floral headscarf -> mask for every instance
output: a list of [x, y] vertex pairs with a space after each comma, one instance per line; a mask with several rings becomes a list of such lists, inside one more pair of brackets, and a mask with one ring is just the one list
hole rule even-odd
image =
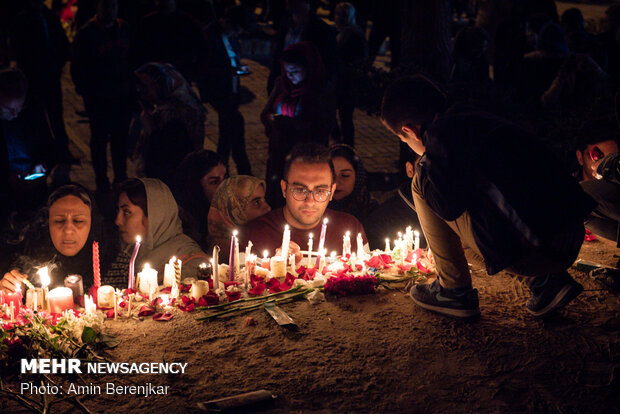
[[223, 251], [227, 244], [222, 242], [222, 240], [230, 239], [230, 235], [232, 230], [247, 223], [247, 219], [245, 211], [252, 198], [254, 192], [259, 185], [266, 189], [265, 181], [252, 176], [244, 175], [239, 175], [225, 179], [217, 189], [211, 204], [208, 215], [209, 245], [219, 244]]

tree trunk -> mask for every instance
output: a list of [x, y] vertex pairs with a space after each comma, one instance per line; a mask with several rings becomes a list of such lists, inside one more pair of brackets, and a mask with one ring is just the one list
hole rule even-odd
[[451, 50], [451, 36], [450, 32], [451, 14], [449, 0], [401, 0], [402, 20], [402, 67], [407, 68], [415, 68], [436, 81], [443, 83], [449, 80], [452, 67]]

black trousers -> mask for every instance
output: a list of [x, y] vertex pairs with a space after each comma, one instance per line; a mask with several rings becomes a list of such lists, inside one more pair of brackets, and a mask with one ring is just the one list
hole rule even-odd
[[612, 241], [618, 241], [618, 231], [620, 220], [620, 185], [604, 180], [589, 180], [580, 183], [585, 192], [595, 199], [598, 205], [585, 220], [585, 225], [592, 233]]
[[90, 145], [92, 162], [98, 190], [105, 190], [109, 188], [109, 180], [107, 176], [107, 142], [110, 141], [112, 161], [114, 174], [114, 183], [121, 182], [127, 178], [126, 165], [128, 132], [131, 114], [128, 102], [129, 98], [125, 99], [120, 98], [108, 100], [96, 99], [84, 97], [85, 107], [89, 117], [91, 133]]

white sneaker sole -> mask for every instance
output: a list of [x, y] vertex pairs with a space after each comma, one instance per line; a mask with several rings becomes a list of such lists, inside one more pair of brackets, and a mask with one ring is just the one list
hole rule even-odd
[[[542, 309], [538, 311], [533, 311], [528, 308], [527, 309], [531, 314], [538, 317], [543, 316], [557, 309], [564, 307], [580, 294], [583, 290], [583, 286], [579, 284], [571, 284], [569, 283], [561, 289], [551, 302], [547, 306]], [[575, 290], [571, 292], [574, 288]]]

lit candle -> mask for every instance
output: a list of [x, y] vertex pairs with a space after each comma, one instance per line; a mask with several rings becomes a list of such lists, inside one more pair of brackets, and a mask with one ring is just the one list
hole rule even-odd
[[251, 253], [251, 250], [253, 246], [253, 243], [250, 241], [249, 240], [245, 250], [245, 257], [246, 263], [248, 257]]
[[271, 259], [270, 267], [272, 274], [273, 277], [278, 278], [284, 278], [286, 275], [286, 260], [284, 259], [280, 256], [273, 256]]
[[319, 242], [318, 251], [321, 252], [323, 251], [325, 243], [326, 232], [328, 220], [329, 219], [325, 218], [322, 225]]
[[19, 311], [22, 301], [22, 297], [21, 288], [18, 284], [14, 292], [4, 292], [4, 303], [10, 307], [11, 318], [11, 322], [13, 322], [13, 319]]
[[420, 234], [417, 230], [413, 232], [415, 237], [414, 242], [414, 250], [418, 250], [420, 247]]
[[51, 313], [61, 313], [66, 310], [73, 308], [74, 304], [73, 299], [73, 293], [71, 289], [66, 287], [58, 287], [49, 291], [48, 296], [49, 309]]
[[270, 261], [268, 255], [269, 254], [268, 250], [264, 250], [263, 253], [263, 259], [261, 264], [263, 268], [270, 269]]
[[237, 231], [235, 229], [235, 274], [239, 274], [240, 272], [240, 263], [239, 242], [237, 235]]
[[212, 269], [211, 279], [212, 279], [213, 290], [215, 290], [217, 287], [217, 281], [215, 269], [216, 266], [215, 266], [213, 258], [211, 258], [210, 261]]
[[311, 233], [309, 234], [308, 245], [308, 262], [307, 267], [309, 267], [311, 266], [311, 262], [313, 243], [313, 234]]
[[325, 258], [326, 250], [324, 249], [319, 251], [321, 252], [317, 258], [318, 262], [318, 272], [321, 273], [323, 272], [325, 265], [326, 260]]
[[150, 295], [156, 291], [158, 286], [157, 281], [157, 276], [158, 272], [154, 269], [152, 269], [150, 265], [146, 263], [143, 268], [142, 272], [140, 272], [139, 283], [139, 292], [145, 295]]
[[365, 258], [365, 253], [363, 239], [361, 233], [358, 233], [356, 240], [357, 248], [357, 255], [359, 259], [364, 260]]
[[[101, 284], [100, 264], [99, 259], [99, 246], [97, 241], [93, 241], [92, 249], [93, 271], [94, 285], [97, 289]], [[82, 293], [83, 295], [83, 288]]]
[[291, 254], [289, 257], [290, 273], [295, 276], [297, 276], [296, 268], [295, 255], [296, 254]]
[[[72, 289], [74, 302], [78, 302], [78, 297], [84, 294], [83, 285], [83, 280], [81, 275], [74, 274], [69, 276], [65, 277], [64, 282], [64, 286]], [[100, 279], [99, 282], [100, 284]]]
[[43, 301], [45, 305], [45, 310], [49, 310], [48, 291], [48, 287], [50, 283], [49, 271], [47, 265], [37, 270], [37, 274], [39, 275], [40, 282], [42, 287], [44, 296]]
[[283, 239], [281, 249], [281, 256], [284, 260], [286, 265], [287, 257], [288, 259], [290, 240], [290, 229], [288, 223], [285, 227], [283, 235]]
[[89, 295], [84, 295], [85, 313], [87, 314], [91, 314], [95, 312], [96, 310], [96, 306], [91, 296]]
[[350, 233], [348, 230], [343, 237], [343, 251], [342, 256], [346, 256], [348, 253], [349, 255], [351, 254], [351, 250]]
[[235, 279], [235, 240], [236, 238], [237, 230], [235, 230], [232, 235], [229, 253], [229, 281], [234, 281]]
[[385, 249], [385, 253], [388, 254], [389, 254], [391, 250], [390, 247], [390, 242], [389, 238], [386, 238], [385, 241], [386, 242]]
[[137, 257], [140, 246], [141, 240], [141, 236], [137, 235], [139, 236], [136, 236], [136, 241], [131, 257], [129, 265], [128, 286], [129, 289], [134, 289], [134, 283], [135, 265], [135, 261]]
[[100, 308], [113, 308], [115, 300], [114, 287], [107, 285], [105, 285], [100, 287], [97, 291], [97, 303]]

